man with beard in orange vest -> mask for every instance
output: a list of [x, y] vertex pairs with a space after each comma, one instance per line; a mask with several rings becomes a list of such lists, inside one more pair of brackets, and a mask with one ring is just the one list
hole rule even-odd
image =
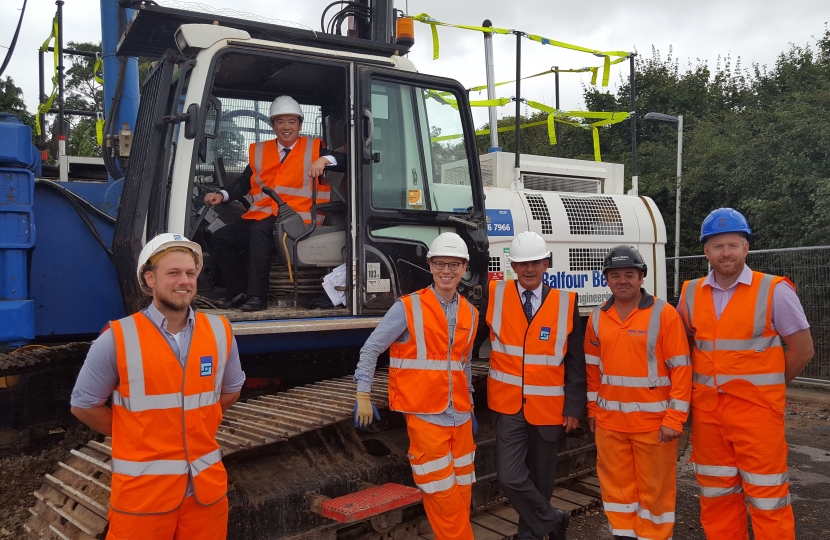
[[487, 391], [489, 409], [495, 412], [497, 465], [498, 478], [510, 502], [520, 516], [518, 539], [537, 539], [564, 540], [570, 517], [569, 512], [553, 507], [550, 502], [554, 484], [559, 441], [568, 432], [578, 427], [586, 406], [586, 376], [582, 327], [575, 293], [550, 288], [541, 282], [550, 262], [550, 253], [542, 236], [530, 231], [518, 234], [511, 243], [509, 257], [517, 281], [490, 281], [487, 317], [492, 348]]
[[[330, 202], [330, 188], [320, 180], [325, 168], [345, 165], [345, 154], [328, 150], [322, 146], [322, 141], [300, 135], [304, 114], [298, 102], [289, 96], [279, 96], [271, 103], [269, 118], [277, 139], [251, 144], [249, 150], [249, 165], [229, 190], [206, 194], [204, 201], [206, 205], [211, 206], [238, 199], [247, 194], [252, 196], [251, 208], [239, 220], [222, 227], [213, 234], [211, 252], [221, 271], [226, 287], [226, 301], [219, 305], [223, 309], [240, 308], [244, 312], [261, 311], [268, 307], [268, 291], [273, 245], [273, 228], [279, 207], [261, 188], [270, 187], [309, 224], [311, 223], [312, 195], [316, 183], [316, 203]], [[239, 252], [247, 252], [247, 272], [242, 263]], [[315, 217], [319, 225], [322, 221], [322, 213]]]
[[461, 237], [454, 233], [442, 233], [431, 243], [427, 256], [434, 282], [431, 286], [401, 297], [386, 314], [360, 351], [360, 359], [354, 377], [358, 384], [355, 407], [355, 427], [366, 427], [378, 416], [370, 395], [377, 358], [388, 348], [390, 352], [389, 385], [389, 409], [404, 413], [410, 442], [408, 455], [415, 483], [423, 493], [423, 505], [436, 540], [474, 540], [470, 518], [472, 484], [475, 480], [474, 464], [475, 448], [473, 438], [477, 425], [472, 406], [471, 352], [478, 320], [478, 310], [455, 290], [467, 268], [469, 252]]
[[620, 245], [611, 249], [604, 259], [602, 270], [613, 296], [593, 310], [586, 332], [585, 347], [588, 378], [588, 412], [591, 431], [596, 433], [597, 466], [603, 505], [613, 537], [618, 540], [640, 538], [667, 540], [672, 538], [675, 517], [677, 444], [689, 411], [691, 391], [691, 364], [688, 345], [682, 321], [673, 307], [649, 294], [642, 288], [648, 269], [640, 253], [631, 246]]
[[685, 282], [679, 305], [690, 340], [693, 370], [692, 407], [692, 460], [700, 488], [701, 522], [708, 540], [745, 540], [749, 538], [746, 509], [748, 503], [755, 540], [792, 540], [796, 539], [794, 518], [788, 486], [787, 448], [783, 415], [786, 398], [786, 384], [797, 376], [814, 355], [813, 342], [804, 312], [793, 285], [787, 278], [753, 271], [745, 264], [752, 232], [745, 217], [734, 209], [720, 208], [710, 213], [702, 223], [700, 238], [712, 270], [707, 277]]
[[[146, 244], [139, 255], [137, 276], [141, 289], [153, 299], [145, 310], [111, 323], [92, 344], [71, 396], [71, 412], [89, 427], [112, 438], [112, 472], [108, 540], [225, 540], [228, 520], [227, 477], [215, 435], [224, 411], [237, 400], [245, 378], [229, 322], [223, 317], [195, 312], [190, 306], [196, 294], [202, 255], [199, 245], [177, 234], [163, 233]], [[111, 397], [112, 408], [105, 406]]]

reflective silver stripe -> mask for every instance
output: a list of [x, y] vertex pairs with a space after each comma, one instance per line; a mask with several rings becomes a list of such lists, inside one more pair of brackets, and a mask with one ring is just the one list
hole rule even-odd
[[[308, 185], [309, 193], [312, 189], [312, 183], [316, 181], [308, 176], [312, 163], [314, 147], [317, 143], [316, 139], [311, 138], [307, 138], [305, 146], [304, 157], [303, 175], [304, 185]], [[308, 196], [311, 197], [311, 192]]]
[[522, 346], [507, 345], [503, 344], [499, 339], [497, 335], [494, 340], [491, 341], [491, 350], [504, 354], [521, 357], [524, 355], [524, 350]]
[[684, 306], [687, 324], [690, 329], [693, 328], [693, 318], [695, 297], [699, 284], [703, 278], [699, 278], [694, 280], [688, 281], [685, 289], [686, 293], [684, 299]]
[[143, 462], [125, 460], [113, 458], [111, 464], [113, 474], [119, 474], [127, 476], [135, 477], [147, 475], [183, 475], [188, 473], [188, 464], [186, 460], [159, 460]]
[[662, 514], [656, 515], [653, 514], [648, 510], [639, 506], [637, 510], [637, 514], [643, 519], [645, 519], [659, 525], [665, 523], [675, 523], [675, 512], [666, 512]]
[[585, 358], [587, 366], [588, 365], [595, 365], [599, 366], [600, 364], [600, 357], [592, 355], [586, 354], [585, 353]]
[[472, 473], [461, 475], [457, 475], [456, 480], [459, 485], [470, 485], [476, 481], [475, 472], [470, 472]]
[[609, 375], [602, 375], [601, 383], [613, 386], [643, 388], [650, 388], [671, 386], [671, 379], [668, 377], [658, 377], [653, 379], [645, 377], [633, 377]]
[[538, 355], [527, 354], [524, 357], [525, 364], [534, 365], [557, 366], [561, 365], [564, 359], [562, 356]]
[[[261, 178], [261, 175], [263, 167], [263, 156], [264, 146], [267, 142], [260, 142], [255, 144], [254, 149], [254, 156], [255, 172], [253, 179], [261, 190], [265, 185]], [[266, 195], [262, 194], [263, 198]]]
[[599, 392], [587, 392], [587, 400], [590, 401], [597, 401], [598, 393]]
[[[471, 325], [467, 344], [464, 351], [470, 350], [471, 351], [470, 347], [471, 347], [475, 337], [477, 328], [477, 322], [476, 311], [472, 304], [464, 299], [459, 294], [459, 302], [463, 300], [468, 309], [471, 318], [470, 323]], [[462, 359], [466, 361], [466, 358]]]
[[628, 402], [610, 401], [600, 397], [597, 400], [597, 405], [604, 409], [612, 411], [619, 411], [624, 413], [641, 412], [659, 413], [666, 410], [668, 403], [667, 401], [647, 402]]
[[424, 475], [439, 471], [449, 466], [454, 460], [451, 452], [440, 458], [421, 464], [411, 464], [411, 467], [414, 473], [420, 475]]
[[788, 482], [789, 478], [788, 472], [773, 474], [761, 474], [751, 473], [744, 471], [740, 471], [741, 476], [745, 482], [758, 486], [777, 486], [782, 485]]
[[142, 353], [136, 323], [133, 315], [120, 320], [124, 342], [128, 381], [130, 396], [138, 398], [146, 396]]
[[600, 306], [596, 306], [592, 312], [591, 317], [591, 321], [593, 328], [594, 334], [599, 342], [599, 334], [598, 329], [600, 310]]
[[523, 390], [523, 395], [552, 396], [564, 396], [564, 386], [546, 386], [524, 385]]
[[193, 410], [201, 407], [213, 405], [218, 402], [218, 394], [212, 391], [198, 394], [185, 396], [182, 404], [182, 393], [156, 395], [133, 397], [126, 397], [117, 391], [113, 391], [112, 396], [112, 401], [114, 405], [120, 406], [131, 412], [140, 412], [152, 410], [178, 409], [184, 407], [185, 410]]
[[311, 187], [296, 188], [280, 185], [276, 185], [274, 191], [279, 195], [289, 195], [301, 197], [305, 197], [310, 199], [312, 195], [312, 191]]
[[668, 408], [682, 412], [689, 412], [690, 406], [690, 402], [671, 398], [669, 401]]
[[670, 370], [682, 366], [687, 366], [691, 365], [691, 360], [690, 356], [686, 355], [679, 355], [665, 360], [665, 366]]
[[496, 370], [491, 367], [489, 371], [489, 377], [497, 381], [507, 384], [520, 387], [522, 386], [522, 377], [509, 374], [502, 372]]
[[715, 388], [714, 379], [712, 376], [708, 376], [695, 371], [693, 371], [692, 378], [692, 382], [696, 383]]
[[647, 350], [648, 372], [648, 379], [654, 383], [647, 386], [650, 387], [662, 386], [658, 380], [658, 360], [656, 354], [656, 347], [660, 331], [660, 320], [661, 314], [666, 304], [662, 299], [655, 298], [650, 317], [647, 333]]
[[758, 509], [770, 511], [779, 509], [787, 506], [791, 504], [791, 495], [787, 494], [786, 496], [778, 498], [766, 498], [746, 497], [747, 502]]
[[694, 342], [696, 349], [702, 352], [714, 352], [714, 347], [712, 340], [697, 340], [697, 338]]
[[738, 485], [729, 487], [721, 488], [700, 486], [700, 495], [704, 497], [709, 497], [711, 498], [725, 496], [735, 494], [743, 493], [742, 485], [738, 484]]
[[416, 483], [416, 486], [421, 489], [425, 493], [432, 494], [450, 489], [456, 484], [456, 477], [453, 471], [447, 478], [423, 484]]
[[[400, 369], [410, 369], [434, 371], [447, 371], [447, 361], [442, 359], [441, 360], [429, 359], [421, 359], [413, 360], [394, 357], [390, 357], [390, 367]], [[459, 361], [451, 361], [450, 366], [453, 371], [463, 371], [463, 364]]]
[[749, 339], [718, 339], [713, 344], [712, 340], [695, 340], [695, 347], [702, 352], [712, 352], [716, 349], [720, 351], [754, 351], [759, 352], [774, 347], [780, 347], [782, 344], [780, 336], [776, 335], [777, 336], [757, 337]]
[[785, 384], [785, 373], [762, 374], [725, 375], [717, 374], [716, 379], [718, 385], [734, 380], [744, 380], [757, 386], [776, 385], [781, 385]]
[[191, 470], [194, 477], [211, 466], [222, 461], [222, 452], [220, 448], [206, 454], [191, 462]]
[[498, 341], [499, 337], [502, 319], [502, 311], [506, 282], [507, 281], [496, 281], [493, 315], [491, 326], [493, 333]]
[[739, 472], [737, 467], [725, 466], [703, 465], [694, 462], [693, 466], [696, 474], [708, 476], [729, 477], [737, 476]]
[[768, 316], [768, 305], [774, 276], [768, 274], [764, 274], [761, 279], [756, 300], [754, 311], [754, 326], [753, 337], [758, 338], [762, 336], [766, 327]]
[[632, 513], [636, 512], [638, 507], [638, 503], [614, 503], [602, 501], [604, 510], [612, 512], [628, 513]]
[[426, 349], [424, 332], [423, 315], [421, 304], [421, 299], [419, 294], [412, 294], [410, 297], [412, 305], [413, 321], [413, 327], [415, 335], [416, 349], [416, 357], [419, 359], [425, 359], [427, 354]]
[[564, 291], [558, 291], [559, 301], [557, 325], [556, 341], [554, 345], [554, 353], [555, 357], [560, 359], [559, 362], [553, 365], [560, 365], [564, 356], [564, 352], [567, 338], [568, 316], [570, 305], [570, 294]]
[[467, 454], [459, 457], [454, 458], [454, 467], [462, 467], [467, 466], [474, 463], [475, 451]]
[[[214, 377], [214, 387], [218, 397], [221, 392], [222, 383], [225, 369], [229, 355], [229, 345], [227, 339], [226, 329], [221, 316], [208, 314], [207, 319], [211, 327], [217, 347], [217, 355], [218, 355]], [[187, 397], [184, 402], [187, 403]]]

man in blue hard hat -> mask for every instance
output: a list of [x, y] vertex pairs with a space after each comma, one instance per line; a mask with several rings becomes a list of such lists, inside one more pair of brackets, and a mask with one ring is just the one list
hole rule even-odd
[[712, 270], [707, 277], [685, 282], [679, 306], [690, 340], [693, 372], [692, 407], [692, 459], [700, 488], [701, 522], [708, 539], [749, 539], [746, 511], [748, 502], [755, 540], [795, 540], [795, 525], [788, 486], [787, 451], [783, 414], [786, 384], [797, 376], [813, 356], [813, 344], [807, 320], [793, 284], [786, 278], [753, 271], [745, 263], [752, 231], [745, 217], [733, 208], [720, 208], [710, 213], [702, 223], [700, 238]]

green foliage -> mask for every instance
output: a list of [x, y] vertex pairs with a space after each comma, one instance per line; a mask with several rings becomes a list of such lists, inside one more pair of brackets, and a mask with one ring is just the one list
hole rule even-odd
[[[714, 208], [731, 206], [746, 214], [754, 230], [753, 245], [754, 249], [820, 245], [830, 242], [830, 37], [830, 28], [812, 46], [791, 48], [780, 55], [772, 67], [754, 65], [747, 69], [728, 57], [719, 59], [712, 69], [705, 61], [681, 67], [670, 51], [665, 59], [657, 51], [636, 60], [636, 92], [639, 192], [652, 198], [661, 210], [669, 235], [668, 254], [673, 252], [677, 138], [676, 126], [642, 121], [648, 111], [684, 116], [684, 144], [681, 213], [681, 254], [700, 254], [699, 227], [704, 217]], [[600, 129], [602, 160], [626, 164], [630, 178], [631, 152], [631, 123], [624, 122]], [[583, 91], [588, 110], [598, 111], [630, 111], [630, 90], [627, 80], [613, 94], [591, 86]], [[590, 133], [563, 125], [560, 144], [563, 157], [593, 159]], [[522, 150], [526, 153], [557, 155], [547, 140], [547, 127], [522, 129]], [[513, 151], [513, 134], [502, 134], [504, 151]], [[479, 137], [479, 149], [489, 147], [488, 137]], [[546, 115], [535, 115], [521, 121], [543, 120]], [[498, 125], [512, 125], [514, 119], [503, 119]]]
[[26, 124], [34, 128], [34, 116], [27, 112], [23, 98], [22, 89], [16, 86], [12, 78], [7, 76], [5, 80], [0, 79], [0, 112], [12, 113], [22, 120]]
[[[70, 66], [66, 69], [64, 97], [64, 108], [68, 109], [98, 112], [103, 112], [103, 87], [95, 81], [93, 71], [96, 62], [95, 58], [66, 55]], [[97, 142], [96, 131], [96, 117], [74, 116], [66, 115], [72, 127], [67, 142], [67, 154], [78, 156], [101, 156], [101, 149]], [[88, 42], [79, 43], [69, 41], [67, 48], [84, 51], [100, 53], [102, 45]]]

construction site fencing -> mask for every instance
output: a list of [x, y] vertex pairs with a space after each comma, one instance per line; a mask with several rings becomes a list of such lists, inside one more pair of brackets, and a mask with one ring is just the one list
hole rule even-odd
[[[746, 261], [747, 265], [756, 271], [787, 277], [793, 282], [810, 324], [815, 350], [815, 356], [800, 375], [799, 380], [806, 382], [816, 382], [830, 385], [830, 246], [807, 247], [749, 251]], [[706, 276], [710, 269], [708, 262], [703, 255], [666, 258], [666, 275], [669, 295], [673, 304], [677, 304], [679, 293], [674, 292], [674, 281], [676, 269], [679, 274], [680, 290], [684, 281]]]

